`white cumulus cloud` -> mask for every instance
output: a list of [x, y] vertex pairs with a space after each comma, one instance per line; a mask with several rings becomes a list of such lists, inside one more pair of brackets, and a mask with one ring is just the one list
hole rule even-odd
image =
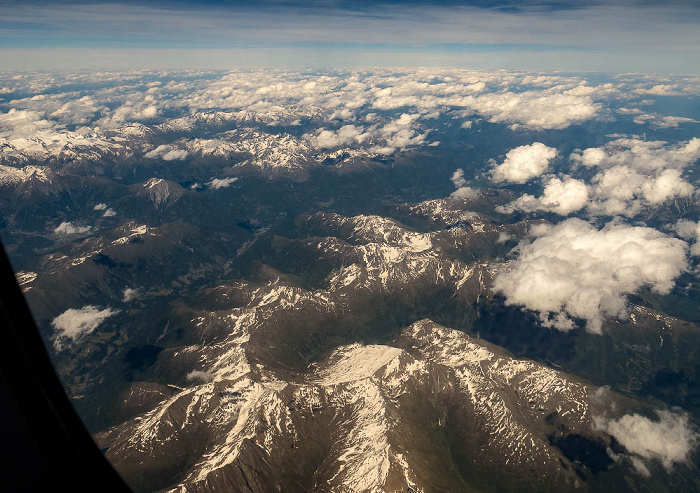
[[233, 183], [239, 179], [236, 177], [228, 177], [230, 178], [217, 179], [219, 178], [214, 178], [206, 184], [211, 188], [216, 189], [225, 188], [229, 187]]
[[655, 172], [643, 173], [629, 166], [619, 165], [598, 172], [592, 179], [592, 200], [589, 206], [589, 213], [603, 215], [623, 215], [632, 217], [645, 207], [660, 205], [677, 197], [691, 197], [696, 188], [682, 177], [682, 171], [677, 169], [660, 169]]
[[214, 376], [211, 372], [199, 370], [191, 370], [186, 376], [187, 381], [194, 382], [208, 383], [214, 380]]
[[106, 204], [102, 203], [98, 203], [100, 204], [95, 205], [93, 209], [93, 210], [98, 211], [102, 211], [103, 213], [103, 217], [112, 217], [116, 216], [116, 212], [111, 208], [109, 208]]
[[179, 160], [184, 160], [188, 156], [188, 152], [186, 150], [178, 149], [172, 149], [162, 155], [162, 159], [166, 161]]
[[676, 223], [673, 228], [680, 237], [694, 242], [691, 247], [691, 255], [696, 256], [700, 256], [700, 243], [697, 242], [700, 238], [700, 222], [696, 222], [688, 220], [680, 219]]
[[329, 148], [345, 146], [365, 140], [368, 136], [362, 132], [362, 129], [352, 125], [345, 125], [336, 131], [321, 129], [315, 134], [307, 134], [304, 136], [315, 148]]
[[188, 154], [187, 150], [173, 148], [172, 146], [165, 144], [167, 145], [161, 145], [150, 151], [143, 156], [150, 159], [156, 159], [160, 158], [166, 161], [183, 160], [187, 158]]
[[449, 196], [456, 199], [472, 199], [478, 197], [479, 193], [476, 189], [467, 186], [468, 182], [464, 177], [464, 170], [460, 168], [452, 174], [451, 180], [457, 189]]
[[525, 194], [506, 206], [497, 208], [499, 211], [508, 213], [518, 209], [527, 212], [541, 211], [552, 212], [561, 215], [567, 215], [583, 208], [587, 205], [589, 198], [589, 187], [582, 181], [564, 175], [563, 179], [553, 177], [548, 180], [544, 188], [543, 193], [539, 198], [529, 194]]
[[479, 194], [478, 190], [467, 186], [458, 188], [449, 196], [455, 199], [467, 199], [465, 200], [477, 198]]
[[33, 136], [36, 132], [54, 127], [55, 123], [45, 119], [43, 113], [29, 110], [20, 110], [13, 108], [6, 113], [0, 113], [0, 136], [13, 138], [28, 137]]
[[460, 168], [456, 170], [455, 171], [451, 178], [451, 180], [455, 186], [455, 187], [459, 188], [467, 185], [467, 182], [464, 178], [464, 170]]
[[700, 158], [700, 138], [694, 138], [685, 143], [670, 145], [663, 141], [647, 141], [639, 139], [621, 138], [610, 142], [600, 148], [590, 148], [572, 153], [570, 157], [572, 161], [589, 167], [594, 166], [601, 168], [610, 168], [621, 165], [629, 167], [641, 173], [650, 173], [669, 168], [682, 169]]
[[108, 307], [102, 310], [92, 304], [79, 309], [69, 309], [54, 318], [51, 324], [55, 330], [54, 339], [54, 345], [57, 350], [61, 350], [66, 342], [74, 343], [86, 335], [92, 332], [107, 318], [119, 313], [119, 310], [114, 310]]
[[531, 179], [542, 175], [547, 169], [550, 163], [557, 154], [557, 150], [547, 146], [539, 142], [518, 147], [511, 150], [507, 153], [504, 162], [494, 167], [492, 171], [492, 180], [496, 183], [510, 182], [511, 183], [524, 183]]
[[555, 90], [545, 91], [531, 91], [520, 93], [509, 92], [484, 94], [470, 99], [469, 107], [481, 114], [490, 117], [491, 122], [512, 122], [515, 129], [521, 126], [538, 129], [562, 129], [594, 118], [602, 106], [595, 102], [591, 96], [578, 88], [574, 88], [560, 93]]
[[[686, 143], [670, 146], [665, 142], [623, 138], [615, 140], [601, 147], [578, 150], [570, 155], [570, 159], [574, 164], [572, 171], [580, 171], [580, 167], [598, 169], [596, 173], [588, 178], [588, 183], [571, 177], [545, 179], [543, 194], [538, 197], [526, 194], [501, 209], [502, 213], [520, 210], [528, 212], [539, 211], [549, 211], [564, 215], [586, 208], [588, 214], [593, 215], [633, 217], [646, 208], [658, 206], [677, 198], [691, 197], [695, 192], [695, 187], [683, 177], [683, 169], [700, 158], [700, 139], [692, 139]], [[505, 167], [505, 163], [493, 170], [494, 180], [505, 181], [511, 170], [502, 173], [500, 168]], [[519, 183], [526, 180], [525, 176], [536, 176], [537, 167], [520, 165], [521, 170], [532, 170], [528, 174], [521, 171]]]
[[123, 292], [122, 302], [128, 302], [133, 300], [137, 298], [139, 294], [139, 289], [129, 288], [125, 288]]
[[53, 230], [55, 234], [60, 235], [71, 235], [84, 234], [88, 233], [93, 230], [91, 226], [79, 226], [69, 221], [64, 221], [57, 227]]
[[539, 225], [532, 228], [533, 242], [524, 241], [519, 245], [517, 258], [501, 271], [494, 280], [494, 290], [505, 295], [507, 305], [520, 305], [537, 312], [543, 325], [566, 331], [575, 327], [572, 318], [584, 319], [589, 332], [600, 333], [604, 317], [624, 317], [626, 313], [626, 294], [633, 293], [643, 286], [649, 286], [657, 292], [664, 294], [671, 291], [676, 277], [687, 269], [687, 244], [681, 240], [669, 237], [652, 228], [631, 226], [612, 221], [600, 230], [580, 219], [572, 218], [555, 225]]
[[[655, 459], [660, 461], [666, 469], [670, 471], [676, 463], [681, 463], [687, 460], [690, 453], [696, 446], [700, 437], [691, 426], [687, 415], [664, 410], [658, 412], [658, 422], [637, 414], [628, 414], [616, 420], [607, 420], [601, 417], [595, 420], [596, 427], [612, 435], [628, 451], [645, 459]], [[646, 468], [639, 469], [643, 473]]]

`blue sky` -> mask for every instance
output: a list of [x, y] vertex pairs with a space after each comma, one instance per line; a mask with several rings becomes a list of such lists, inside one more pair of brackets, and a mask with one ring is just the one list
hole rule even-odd
[[0, 1], [0, 64], [7, 69], [241, 67], [260, 66], [298, 67], [423, 65], [542, 70], [681, 73], [697, 73], [700, 66], [700, 3], [679, 1], [659, 6], [647, 1], [626, 0], [618, 2], [575, 1], [536, 1], [520, 2], [500, 0], [454, 1], [326, 1], [304, 2], [279, 0], [243, 1], [211, 0], [207, 2], [175, 1], [138, 2], [120, 1], [57, 2], [41, 1], [15, 2]]

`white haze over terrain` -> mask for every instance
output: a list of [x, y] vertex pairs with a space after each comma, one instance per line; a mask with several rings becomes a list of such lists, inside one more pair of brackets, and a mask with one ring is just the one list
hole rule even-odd
[[[565, 220], [558, 225], [534, 227], [494, 285], [509, 303], [535, 311], [545, 325], [564, 330], [572, 329], [574, 319], [584, 320], [589, 330], [599, 333], [605, 317], [625, 317], [625, 296], [646, 285], [667, 294], [678, 276], [690, 267], [685, 254], [698, 255], [698, 226], [684, 219], [660, 232], [634, 223], [644, 214], [681, 199], [694, 199], [697, 191], [689, 170], [700, 157], [700, 137], [681, 141], [648, 140], [641, 135], [609, 135], [607, 144], [564, 152], [544, 139], [545, 134], [590, 122], [611, 122], [622, 118], [643, 130], [691, 124], [692, 119], [656, 113], [649, 108], [653, 97], [699, 97], [700, 79], [696, 76], [654, 76], [622, 73], [597, 84], [575, 75], [459, 69], [415, 68], [331, 70], [150, 71], [0, 74], [0, 184], [15, 185], [34, 180], [49, 183], [56, 168], [33, 164], [50, 161], [110, 158], [155, 160], [164, 166], [210, 156], [221, 159], [247, 152], [258, 169], [297, 169], [316, 156], [383, 157], [441, 144], [440, 125], [457, 126], [468, 140], [486, 125], [504, 125], [521, 144], [481, 162], [469, 162], [453, 173], [453, 200], [477, 200], [481, 184], [470, 182], [463, 169], [477, 167], [493, 187], [515, 187], [516, 198], [497, 209], [504, 214], [550, 213], [552, 222], [575, 214], [577, 220]], [[97, 226], [77, 220], [65, 220], [50, 226], [50, 232], [63, 241], [93, 234]], [[188, 185], [191, 190], [220, 190], [231, 187], [239, 178], [227, 175]], [[214, 128], [222, 124], [235, 124], [236, 130], [226, 130], [205, 139], [187, 136], [192, 128]], [[94, 206], [104, 219], [115, 218], [119, 212], [102, 203]], [[286, 131], [304, 124], [303, 132]]]
[[[53, 170], [32, 163], [60, 159], [74, 149], [78, 159], [95, 154], [113, 159], [137, 158], [161, 161], [163, 166], [200, 157], [224, 157], [249, 152], [260, 166], [301, 165], [312, 156], [385, 156], [440, 144], [440, 124], [454, 125], [467, 135], [477, 134], [483, 125], [505, 125], [520, 140], [530, 140], [482, 163], [467, 163], [482, 167], [484, 174], [497, 188], [526, 185], [531, 188], [498, 209], [504, 213], [550, 213], [555, 216], [575, 215], [580, 219], [538, 229], [515, 253], [508, 280], [499, 276], [496, 286], [509, 302], [539, 312], [545, 325], [570, 330], [573, 318], [585, 319], [590, 330], [598, 332], [605, 316], [625, 316], [624, 296], [645, 285], [666, 294], [679, 274], [687, 270], [686, 243], [635, 226], [638, 215], [680, 199], [694, 198], [697, 190], [687, 170], [700, 158], [700, 138], [680, 141], [648, 140], [638, 135], [613, 135], [600, 147], [581, 148], [568, 155], [542, 138], [542, 132], [561, 130], [588, 122], [609, 122], [624, 117], [640, 128], [673, 128], [695, 120], [656, 113], [649, 109], [653, 97], [679, 96], [696, 97], [700, 94], [700, 80], [694, 76], [669, 77], [628, 74], [613, 76], [597, 84], [574, 75], [456, 69], [416, 68], [411, 69], [331, 70], [154, 71], [0, 74], [0, 183], [17, 184], [32, 180], [50, 182]], [[451, 177], [456, 190], [450, 195], [458, 201], [478, 198], [478, 184], [470, 183], [461, 167]], [[674, 246], [657, 252], [663, 256], [633, 255], [611, 240], [613, 233], [622, 238], [628, 231], [634, 233], [630, 241], [643, 252], [662, 241]], [[57, 237], [77, 237], [95, 232], [94, 225], [65, 220], [50, 227]], [[690, 253], [697, 255], [697, 233], [690, 224], [681, 222], [666, 229], [691, 243]], [[191, 128], [214, 128], [224, 122], [236, 123], [237, 129], [202, 138], [186, 136]], [[619, 267], [615, 256], [624, 254], [624, 272], [609, 278], [588, 270], [590, 266]], [[557, 284], [539, 290], [567, 293], [567, 297], [528, 296], [526, 287], [542, 282]], [[212, 191], [228, 188], [239, 179], [235, 176], [211, 177], [205, 187]], [[106, 219], [119, 213], [103, 203], [94, 207]], [[304, 125], [304, 131], [292, 134], [283, 129]], [[282, 129], [277, 133], [265, 133], [260, 125]], [[661, 272], [647, 273], [646, 262]], [[561, 250], [548, 252], [544, 247], [561, 246]], [[601, 242], [593, 251], [587, 241]], [[573, 248], [578, 238], [583, 246]]]

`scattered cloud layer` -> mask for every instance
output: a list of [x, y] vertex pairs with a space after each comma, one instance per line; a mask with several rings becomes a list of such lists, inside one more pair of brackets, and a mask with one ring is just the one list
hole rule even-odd
[[[638, 139], [623, 138], [612, 141], [601, 147], [589, 148], [571, 153], [572, 173], [577, 173], [587, 180], [573, 178], [567, 175], [560, 178], [545, 177], [543, 194], [538, 197], [526, 194], [501, 209], [505, 212], [520, 210], [527, 212], [546, 211], [567, 215], [585, 208], [587, 214], [595, 216], [622, 216], [633, 217], [645, 209], [658, 206], [678, 198], [689, 198], [695, 194], [696, 188], [684, 175], [684, 169], [700, 158], [700, 139], [694, 138], [687, 142], [674, 145], [661, 141], [646, 141]], [[596, 170], [591, 177], [590, 170]]]
[[403, 113], [398, 119], [386, 121], [371, 113], [364, 119], [371, 124], [366, 127], [349, 124], [345, 125], [334, 131], [321, 128], [314, 133], [306, 134], [304, 137], [312, 146], [321, 149], [344, 147], [351, 147], [365, 144], [371, 153], [382, 154], [390, 154], [398, 150], [404, 150], [408, 148], [421, 145], [425, 142], [426, 134], [420, 132], [415, 127], [420, 114], [411, 114]]
[[[0, 93], [9, 95], [0, 102], [0, 161], [25, 162], [29, 159], [76, 159], [76, 148], [81, 159], [141, 156], [168, 161], [187, 159], [192, 152], [221, 154], [235, 151], [234, 133], [215, 135], [208, 139], [179, 138], [176, 144], [168, 139], [194, 127], [215, 129], [226, 122], [237, 123], [242, 129], [249, 125], [291, 126], [306, 125], [304, 141], [316, 149], [359, 148], [372, 154], [383, 155], [437, 142], [430, 139], [438, 117], [443, 116], [465, 130], [471, 130], [474, 122], [486, 121], [509, 126], [514, 130], [561, 129], [600, 117], [609, 101], [623, 97], [622, 83], [593, 85], [579, 77], [498, 71], [417, 68], [397, 70], [330, 70], [314, 73], [290, 70], [194, 71], [170, 72], [160, 71], [88, 72], [77, 74], [46, 73], [0, 76]], [[137, 136], [144, 141], [135, 146]]]
[[590, 214], [635, 216], [643, 207], [659, 205], [677, 197], [689, 197], [694, 193], [695, 187], [682, 177], [683, 169], [700, 158], [700, 139], [695, 138], [684, 144], [672, 145], [659, 141], [645, 141], [637, 139], [619, 139], [611, 142], [600, 148], [589, 148], [571, 155], [571, 161], [586, 167], [600, 170], [592, 178], [592, 201], [588, 206]]
[[[297, 140], [296, 145], [326, 152], [349, 149], [369, 155], [386, 155], [440, 142], [436, 138], [442, 125], [452, 125], [467, 133], [479, 131], [484, 122], [508, 126], [515, 132], [538, 130], [557, 130], [624, 113], [625, 107], [652, 127], [689, 124], [688, 119], [639, 110], [649, 96], [644, 91], [657, 85], [670, 86], [676, 93], [687, 94], [699, 81], [686, 77], [648, 79], [618, 76], [597, 85], [577, 76], [528, 72], [430, 68], [394, 69], [373, 69], [306, 71], [298, 70], [178, 71], [104, 71], [100, 72], [0, 74], [0, 160], [0, 164], [25, 165], [31, 160], [56, 161], [145, 158], [177, 161], [200, 155], [226, 157], [242, 151], [256, 153], [256, 149], [241, 149], [238, 140], [246, 130], [255, 130], [272, 138]], [[207, 139], [182, 137], [194, 128], [207, 131]], [[286, 132], [285, 127], [304, 126], [303, 138]], [[611, 110], [617, 100], [625, 104], [616, 114]], [[278, 127], [281, 131], [269, 133], [267, 127]]]
[[526, 240], [519, 245], [516, 259], [506, 266], [494, 279], [494, 290], [505, 295], [507, 305], [520, 305], [537, 313], [543, 325], [563, 330], [574, 329], [573, 319], [583, 319], [589, 332], [601, 333], [604, 317], [626, 317], [626, 294], [633, 293], [644, 285], [664, 295], [673, 288], [675, 279], [687, 269], [687, 244], [681, 240], [669, 237], [651, 228], [626, 225], [618, 222], [611, 222], [599, 230], [587, 222], [573, 218], [554, 225], [539, 225], [532, 228], [530, 240]]
[[590, 148], [573, 153], [570, 157], [571, 160], [587, 167], [610, 168], [618, 166], [625, 166], [641, 172], [651, 172], [666, 168], [681, 169], [694, 162], [700, 158], [700, 138], [694, 138], [686, 142], [675, 145], [671, 145], [663, 141], [648, 141], [635, 138], [620, 138], [598, 148]]
[[621, 108], [617, 109], [617, 114], [630, 115], [635, 123], [639, 125], [647, 125], [654, 129], [676, 128], [683, 123], [697, 123], [697, 121], [691, 118], [668, 115], [663, 115], [653, 112], [646, 112], [639, 108]]
[[102, 310], [92, 304], [79, 309], [69, 309], [52, 320], [51, 324], [55, 331], [53, 339], [56, 350], [62, 350], [66, 343], [75, 343], [86, 335], [91, 333], [107, 318], [119, 313], [119, 310], [115, 310], [109, 307]]

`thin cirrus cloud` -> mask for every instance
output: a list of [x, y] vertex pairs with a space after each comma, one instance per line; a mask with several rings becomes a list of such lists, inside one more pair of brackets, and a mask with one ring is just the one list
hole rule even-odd
[[[44, 61], [56, 68], [74, 66], [129, 66], [336, 65], [340, 52], [346, 65], [421, 64], [519, 68], [605, 70], [654, 70], [685, 72], [700, 60], [700, 39], [697, 8], [685, 2], [661, 8], [627, 2], [617, 4], [527, 3], [520, 7], [504, 9], [496, 2], [472, 2], [460, 5], [425, 2], [398, 2], [354, 5], [339, 3], [309, 5], [271, 2], [259, 4], [198, 3], [181, 1], [157, 3], [147, 7], [133, 3], [73, 4], [0, 4], [3, 21], [0, 57], [5, 67], [30, 68]], [[69, 55], [57, 60], [49, 55], [58, 53]], [[69, 57], [81, 53], [89, 55], [78, 59]]]

